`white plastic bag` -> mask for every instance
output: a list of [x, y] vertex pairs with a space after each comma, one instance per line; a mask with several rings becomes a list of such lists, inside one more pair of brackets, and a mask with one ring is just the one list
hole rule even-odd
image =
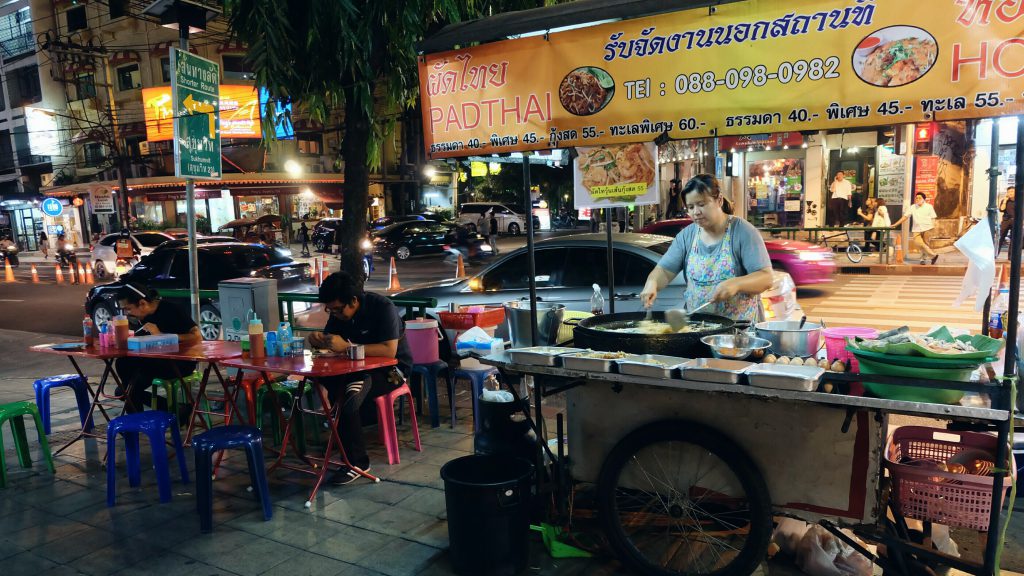
[[458, 335], [457, 342], [471, 342], [488, 343], [495, 339], [488, 334], [485, 330], [477, 326], [475, 326]]
[[804, 536], [810, 527], [810, 525], [804, 521], [786, 517], [779, 517], [778, 523], [772, 536], [772, 541], [776, 543], [781, 553], [791, 556], [796, 556], [799, 545]]
[[976, 296], [975, 311], [983, 311], [984, 303], [992, 288], [995, 278], [995, 264], [996, 252], [993, 240], [991, 228], [987, 219], [983, 219], [954, 243], [955, 247], [968, 258], [969, 264], [962, 285], [960, 294], [954, 302], [954, 306], [961, 306], [966, 299], [972, 296]]
[[822, 526], [814, 525], [809, 528], [801, 540], [797, 552], [797, 564], [803, 572], [811, 576], [872, 576], [872, 566], [868, 559], [838, 539]]

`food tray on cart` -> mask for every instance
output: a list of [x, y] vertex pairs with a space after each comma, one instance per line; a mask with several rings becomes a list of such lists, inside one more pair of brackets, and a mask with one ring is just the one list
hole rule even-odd
[[662, 355], [646, 354], [630, 356], [617, 361], [619, 372], [622, 374], [656, 378], [678, 378], [680, 374], [680, 368], [694, 363], [694, 359]]
[[586, 351], [580, 348], [547, 346], [539, 346], [537, 347], [531, 347], [515, 349], [509, 349], [508, 354], [512, 362], [517, 364], [543, 366], [556, 366], [560, 365], [559, 359], [561, 355], [571, 353], [584, 352]]
[[575, 370], [597, 372], [612, 373], [616, 361], [627, 358], [629, 355], [623, 352], [612, 352], [588, 350], [581, 351], [562, 355], [561, 358], [563, 367], [570, 370]]
[[795, 391], [811, 392], [817, 390], [821, 379], [825, 372], [823, 368], [811, 366], [787, 365], [762, 363], [752, 366], [746, 373], [749, 384], [758, 387]]
[[683, 378], [704, 382], [727, 384], [739, 384], [745, 372], [755, 364], [749, 362], [734, 360], [707, 358], [696, 359], [692, 364], [681, 367]]

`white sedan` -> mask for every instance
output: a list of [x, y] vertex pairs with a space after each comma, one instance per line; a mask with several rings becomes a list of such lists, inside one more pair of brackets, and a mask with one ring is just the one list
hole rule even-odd
[[[116, 251], [116, 240], [122, 236], [118, 233], [105, 235], [93, 248], [90, 259], [93, 264], [94, 274], [97, 280], [112, 278], [115, 274], [117, 258]], [[154, 248], [167, 241], [176, 239], [171, 235], [163, 232], [153, 231], [142, 231], [132, 233], [131, 237], [136, 258], [128, 262], [130, 268], [142, 257], [152, 252]]]

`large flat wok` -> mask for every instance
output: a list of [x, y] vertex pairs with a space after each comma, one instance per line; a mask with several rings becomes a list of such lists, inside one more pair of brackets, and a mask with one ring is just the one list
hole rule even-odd
[[[574, 339], [573, 346], [604, 351], [620, 351], [637, 354], [657, 354], [694, 358], [711, 357], [711, 350], [699, 340], [705, 335], [733, 332], [735, 323], [729, 318], [708, 314], [695, 314], [690, 317], [691, 322], [708, 322], [719, 324], [719, 328], [691, 332], [668, 334], [641, 334], [614, 332], [607, 329], [625, 328], [634, 327], [647, 316], [645, 312], [632, 312], [601, 315], [580, 320], [573, 330]], [[654, 312], [652, 319], [657, 322], [666, 322], [664, 312]], [[595, 328], [599, 326], [606, 330]]]

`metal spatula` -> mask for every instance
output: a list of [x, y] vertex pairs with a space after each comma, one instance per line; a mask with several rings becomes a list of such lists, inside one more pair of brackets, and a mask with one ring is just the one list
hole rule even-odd
[[711, 301], [699, 306], [692, 311], [688, 311], [679, 309], [667, 310], [665, 313], [666, 322], [670, 325], [672, 331], [677, 332], [688, 324], [690, 315], [699, 311], [713, 303]]

